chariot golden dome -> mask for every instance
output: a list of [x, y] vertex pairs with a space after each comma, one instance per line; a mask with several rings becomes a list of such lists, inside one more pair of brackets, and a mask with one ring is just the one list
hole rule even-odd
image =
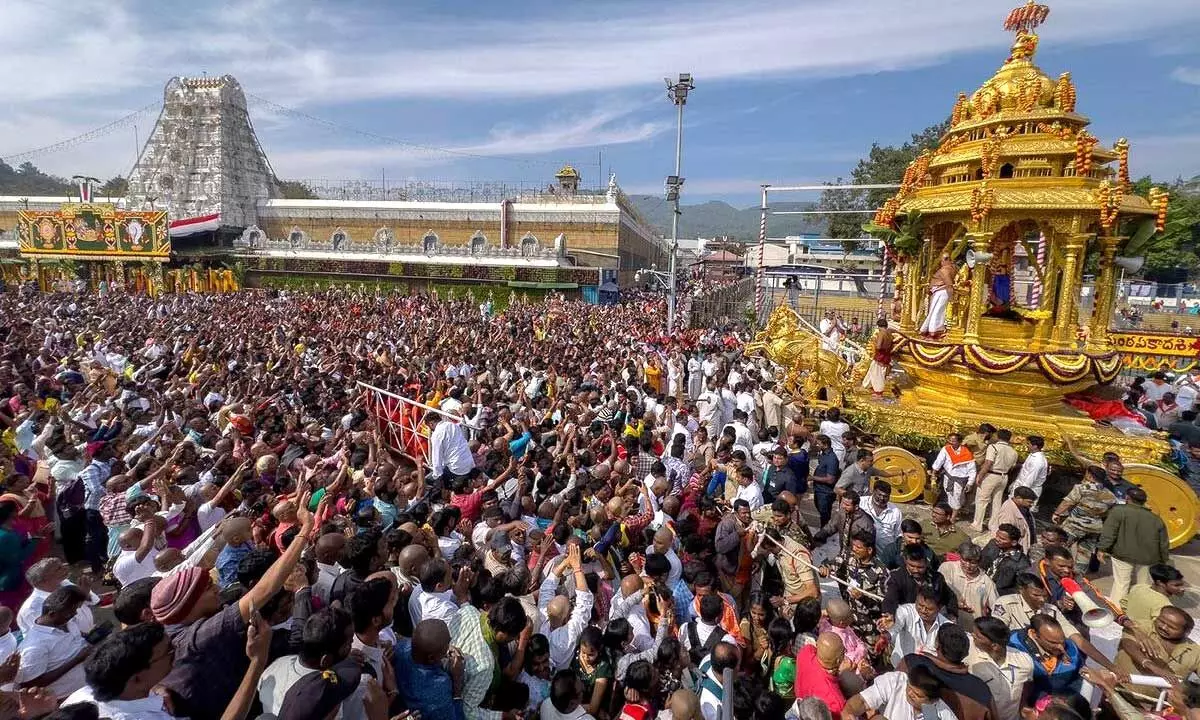
[[1050, 8], [1030, 2], [1010, 12], [1004, 27], [1016, 34], [1010, 54], [998, 70], [970, 95], [960, 92], [953, 106], [948, 129], [936, 149], [923, 153], [907, 168], [899, 191], [876, 214], [875, 225], [894, 226], [896, 217], [914, 210], [979, 229], [990, 213], [1019, 212], [1047, 213], [1092, 211], [1103, 220], [1103, 231], [1112, 230], [1118, 215], [1164, 215], [1166, 196], [1157, 190], [1149, 201], [1131, 193], [1128, 160], [1129, 143], [1123, 139], [1106, 148], [1087, 130], [1090, 120], [1076, 112], [1076, 89], [1068, 71], [1053, 79], [1034, 63], [1039, 38], [1034, 31], [1047, 18]]
[[1038, 41], [1037, 35], [1021, 33], [1011, 49], [1011, 54], [1002, 67], [968, 98], [967, 108], [999, 108], [999, 112], [1029, 112], [1040, 109], [1054, 109], [1056, 83], [1032, 62]]

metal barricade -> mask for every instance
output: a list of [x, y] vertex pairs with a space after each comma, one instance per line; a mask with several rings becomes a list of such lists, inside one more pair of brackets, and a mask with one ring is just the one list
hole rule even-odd
[[389, 447], [414, 461], [427, 465], [429, 461], [430, 433], [424, 422], [428, 414], [434, 413], [449, 421], [473, 430], [477, 429], [458, 416], [362, 382], [356, 382], [357, 386], [363, 393], [365, 407], [384, 441]]

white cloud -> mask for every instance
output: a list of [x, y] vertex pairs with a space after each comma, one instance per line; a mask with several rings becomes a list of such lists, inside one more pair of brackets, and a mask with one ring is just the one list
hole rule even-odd
[[[807, 2], [759, 2], [749, 4], [693, 3], [668, 14], [656, 5], [612, 3], [607, 14], [583, 20], [560, 16], [508, 21], [458, 19], [451, 25], [416, 17], [384, 30], [399, 41], [392, 45], [360, 37], [351, 48], [332, 44], [303, 50], [300, 63], [284, 56], [262, 68], [247, 68], [252, 78], [261, 72], [296, 96], [354, 99], [417, 97], [545, 96], [658, 85], [664, 73], [689, 69], [702, 83], [738, 78], [770, 77], [791, 74], [851, 74], [926, 65], [960, 52], [1007, 45], [1012, 39], [999, 26], [1012, 0], [947, 4], [944, 0], [811, 0]], [[1200, 5], [1191, 0], [1161, 0], [1152, 14], [1125, 0], [1059, 0], [1044, 31], [1045, 42], [1093, 42], [1130, 37], [1177, 22], [1200, 19]]]
[[1166, 183], [1178, 178], [1189, 179], [1198, 173], [1194, 160], [1200, 153], [1200, 133], [1184, 133], [1170, 135], [1144, 136], [1133, 135], [1129, 136], [1131, 173], [1135, 177], [1149, 175], [1158, 181]]
[[[801, 74], [850, 74], [925, 65], [968, 50], [1005, 46], [1011, 39], [999, 26], [1013, 0], [948, 3], [943, 0], [754, 0], [749, 4], [694, 2], [670, 11], [642, 3], [613, 3], [581, 20], [572, 7], [537, 17], [502, 20], [433, 17], [401, 8], [369, 14], [348, 4], [335, 15], [306, 0], [248, 0], [198, 5], [164, 28], [158, 7], [127, 0], [47, 4], [39, 0], [7, 0], [3, 14], [9, 46], [0, 66], [7, 81], [0, 87], [0, 103], [72, 98], [137, 89], [156, 92], [172, 70], [236, 74], [247, 88], [282, 102], [332, 102], [407, 97], [467, 98], [549, 96], [659, 85], [662, 74], [689, 69], [702, 84], [726, 79]], [[1126, 0], [1058, 0], [1043, 33], [1046, 43], [1091, 43], [1126, 38], [1200, 19], [1200, 4], [1190, 0], [1158, 0], [1152, 13]]]
[[[18, 151], [111, 122], [113, 115], [93, 110], [98, 104], [134, 109], [158, 98], [170, 74], [235, 74], [247, 91], [290, 106], [323, 106], [313, 113], [326, 116], [352, 103], [370, 113], [372, 102], [412, 98], [470, 102], [562, 96], [566, 108], [579, 108], [582, 97], [646, 88], [660, 93], [662, 75], [684, 70], [696, 75], [700, 92], [710, 83], [798, 76], [836, 76], [924, 66], [980, 49], [995, 49], [998, 64], [1011, 37], [999, 27], [1014, 0], [753, 0], [740, 4], [706, 0], [666, 8], [641, 2], [615, 0], [598, 9], [565, 2], [524, 18], [518, 3], [504, 20], [430, 14], [426, 7], [401, 3], [357, 5], [348, 0], [330, 4], [316, 0], [164, 0], [150, 5], [142, 0], [5, 0], [0, 6], [0, 26], [5, 28], [6, 48], [0, 59], [1, 152]], [[1127, 0], [1055, 0], [1050, 21], [1042, 30], [1044, 45], [1091, 44], [1139, 38], [1164, 29], [1194, 26], [1200, 19], [1200, 4], [1194, 0], [1157, 0], [1153, 12]], [[660, 123], [594, 113], [532, 129], [512, 128], [497, 116], [490, 136], [470, 143], [441, 138], [436, 142], [484, 156], [547, 153], [566, 148], [637, 142], [663, 131]], [[281, 171], [327, 169], [342, 176], [365, 163], [375, 167], [390, 157], [419, 167], [443, 161], [422, 151], [391, 147], [272, 151], [272, 159]], [[37, 163], [63, 173], [86, 162], [105, 174], [125, 171], [125, 161], [103, 160], [105, 148], [124, 157], [129, 139], [109, 138]], [[527, 109], [519, 104], [486, 105], [487, 113], [527, 119]], [[254, 118], [267, 131], [293, 122], [255, 107]], [[1200, 71], [1180, 67], [1175, 76], [1186, 82], [1200, 79]]]
[[1181, 66], [1176, 68], [1171, 74], [1172, 78], [1180, 82], [1193, 85], [1200, 85], [1200, 68], [1186, 67]]
[[636, 105], [610, 101], [600, 108], [582, 115], [556, 115], [545, 120], [539, 126], [527, 127], [509, 123], [495, 127], [486, 138], [477, 141], [458, 143], [441, 152], [410, 145], [392, 144], [358, 147], [341, 147], [285, 150], [271, 154], [272, 165], [281, 176], [310, 178], [355, 176], [368, 170], [372, 175], [381, 166], [403, 167], [413, 169], [444, 165], [473, 157], [513, 158], [579, 148], [627, 144], [646, 140], [670, 128], [672, 124], [664, 122], [639, 122], [629, 118], [637, 109]]

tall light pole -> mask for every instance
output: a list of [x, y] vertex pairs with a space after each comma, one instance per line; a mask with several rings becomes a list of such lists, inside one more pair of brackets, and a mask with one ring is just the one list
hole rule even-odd
[[673, 203], [672, 232], [669, 261], [668, 282], [667, 334], [673, 334], [675, 330], [676, 296], [677, 290], [678, 221], [680, 215], [679, 196], [684, 179], [681, 174], [683, 117], [683, 110], [689, 93], [694, 87], [693, 77], [688, 73], [680, 73], [677, 80], [665, 79], [669, 98], [677, 108], [677, 136], [674, 175], [668, 176], [666, 183], [666, 201]]

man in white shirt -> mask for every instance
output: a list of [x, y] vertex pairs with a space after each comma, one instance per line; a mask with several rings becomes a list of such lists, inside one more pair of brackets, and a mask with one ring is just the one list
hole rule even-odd
[[722, 716], [722, 708], [725, 692], [733, 692], [733, 688], [726, 688], [723, 683], [723, 676], [726, 669], [734, 670], [736, 680], [736, 669], [740, 661], [738, 645], [724, 641], [717, 644], [710, 655], [697, 667], [700, 674], [699, 693], [700, 710], [703, 720], [719, 720]]
[[458, 598], [465, 598], [473, 578], [469, 568], [460, 569], [458, 583], [454, 582], [450, 566], [443, 558], [436, 557], [427, 561], [419, 572], [420, 586], [413, 588], [408, 605], [411, 620], [414, 626], [424, 619], [440, 619], [448, 623], [456, 616], [459, 606]]
[[674, 548], [675, 534], [671, 529], [663, 527], [657, 530], [653, 537], [653, 542], [645, 551], [645, 555], [657, 554], [661, 555], [667, 559], [670, 566], [667, 582], [667, 587], [674, 587], [682, 577], [682, 563]]
[[945, 489], [948, 503], [951, 508], [951, 523], [956, 520], [958, 511], [963, 505], [966, 492], [974, 483], [978, 467], [972, 452], [968, 447], [962, 444], [962, 435], [956, 432], [947, 435], [947, 444], [943, 446], [931, 467], [933, 473], [943, 473], [942, 485]]
[[[539, 590], [538, 605], [545, 618], [539, 632], [549, 639], [551, 667], [555, 671], [566, 668], [575, 656], [578, 639], [590, 619], [594, 599], [587, 586], [583, 571], [579, 545], [571, 542], [566, 555], [543, 581]], [[569, 570], [575, 578], [575, 603], [573, 608], [566, 596], [558, 595], [557, 591], [562, 577]]]
[[[898, 606], [889, 629], [893, 643], [892, 660], [893, 666], [897, 666], [905, 655], [923, 652], [935, 653], [937, 633], [941, 626], [951, 622], [943, 613], [937, 591], [927, 587], [919, 587], [916, 601]], [[886, 615], [883, 624], [887, 625]]]
[[848, 701], [843, 713], [844, 717], [864, 716], [868, 709], [873, 710], [889, 720], [957, 720], [955, 715], [940, 697], [944, 686], [926, 667], [917, 666], [906, 672], [890, 672], [877, 676], [873, 683]]
[[456, 386], [451, 388], [446, 398], [441, 401], [440, 409], [449, 414], [456, 415], [461, 415], [460, 411], [463, 406], [462, 398], [462, 389]]
[[329, 601], [329, 594], [335, 580], [346, 570], [337, 562], [340, 557], [346, 541], [345, 535], [340, 532], [329, 532], [319, 537], [315, 545], [315, 552], [318, 575], [312, 590], [314, 595], [327, 605]]
[[1200, 391], [1194, 378], [1186, 374], [1175, 384], [1176, 402], [1181, 413], [1185, 411], [1193, 410], [1196, 404], [1197, 396]]
[[688, 415], [685, 411], [680, 411], [675, 414], [674, 421], [670, 437], [670, 442], [674, 444], [675, 438], [679, 435], [683, 435], [685, 452], [690, 453], [693, 447], [692, 431], [687, 427]]
[[757, 414], [758, 404], [754, 394], [749, 383], [744, 382], [739, 385], [739, 389], [735, 397], [736, 408], [746, 414], [745, 424], [749, 429], [752, 440], [757, 440], [760, 434], [757, 421]]
[[1157, 372], [1152, 375], [1151, 381], [1143, 386], [1145, 393], [1145, 400], [1151, 402], [1156, 402], [1162, 399], [1164, 394], [1172, 390], [1171, 385], [1166, 382], [1166, 375], [1162, 372]]
[[87, 678], [87, 684], [67, 697], [63, 702], [64, 706], [85, 703], [95, 704], [101, 717], [113, 720], [173, 720], [174, 716], [165, 710], [162, 695], [150, 691], [172, 670], [175, 649], [161, 624], [143, 623], [122, 630], [97, 647], [94, 652], [97, 657]]
[[[23, 633], [27, 633], [29, 629], [43, 612], [43, 604], [52, 592], [62, 587], [73, 586], [69, 579], [67, 566], [60, 558], [45, 558], [32, 565], [26, 572], [26, 578], [34, 590], [21, 606], [17, 614], [17, 626]], [[76, 633], [81, 634], [90, 631], [94, 625], [91, 607], [99, 603], [99, 598], [88, 590], [88, 597], [84, 605], [80, 607], [72, 622]]]
[[700, 617], [685, 624], [680, 628], [679, 637], [682, 649], [690, 654], [697, 663], [710, 653], [719, 642], [736, 643], [735, 639], [724, 630], [719, 624], [724, 611], [724, 602], [720, 595], [710, 594], [700, 598]]
[[156, 516], [143, 528], [131, 528], [123, 532], [119, 538], [121, 551], [113, 565], [113, 574], [123, 587], [143, 578], [152, 576], [156, 570], [155, 561], [159, 553], [155, 548], [155, 540], [162, 525], [161, 519]]
[[42, 613], [30, 627], [18, 649], [20, 664], [15, 680], [17, 684], [27, 687], [44, 687], [56, 697], [61, 699], [82, 688], [86, 682], [83, 665], [93, 648], [71, 627], [71, 621], [87, 597], [83, 590], [72, 585], [57, 589], [44, 600]]
[[751, 468], [744, 466], [738, 469], [738, 488], [734, 500], [744, 500], [749, 504], [751, 514], [763, 506], [764, 502], [762, 488], [755, 478], [754, 472]]
[[902, 512], [895, 504], [890, 502], [892, 486], [884, 480], [877, 480], [869, 497], [860, 498], [859, 507], [874, 520], [876, 548], [881, 561], [886, 565], [895, 560], [898, 550], [897, 541], [900, 535], [903, 518]]
[[746, 413], [739, 409], [734, 409], [732, 414], [733, 420], [727, 426], [732, 427], [735, 437], [735, 444], [742, 446], [749, 450], [753, 447], [754, 441], [749, 427], [747, 423], [748, 417]]
[[1022, 465], [1016, 479], [1009, 490], [1009, 496], [1018, 487], [1028, 487], [1039, 497], [1047, 477], [1048, 471], [1048, 463], [1043, 450], [1045, 442], [1044, 438], [1039, 436], [1029, 436], [1027, 440], [1029, 444], [1030, 451]]
[[348, 608], [352, 616], [355, 632], [352, 649], [360, 651], [375, 672], [375, 678], [384, 679], [386, 670], [384, 658], [389, 646], [394, 646], [397, 640], [392, 627], [394, 607], [399, 592], [395, 576], [386, 570], [378, 573], [357, 588], [350, 597]]
[[709, 436], [714, 438], [719, 437], [719, 432], [722, 426], [722, 418], [723, 412], [721, 399], [715, 390], [712, 382], [709, 382], [707, 389], [701, 393], [697, 401], [697, 405], [700, 415], [701, 422], [708, 430]]
[[[283, 656], [271, 663], [263, 673], [258, 682], [258, 696], [265, 714], [278, 716], [288, 691], [300, 679], [313, 673], [332, 671], [336, 673], [338, 682], [354, 679], [343, 675], [348, 672], [361, 672], [355, 664], [340, 662], [348, 656], [354, 629], [348, 613], [335, 613], [327, 609], [309, 617], [305, 624], [302, 654]], [[356, 690], [341, 705], [339, 717], [343, 720], [365, 720], [366, 716], [363, 701], [367, 683], [361, 682]]]
[[844, 462], [845, 447], [843, 441], [843, 436], [850, 431], [849, 425], [841, 420], [839, 408], [831, 408], [826, 411], [825, 419], [821, 421], [818, 433], [828, 437], [830, 441], [830, 446], [837, 457], [839, 464]]
[[[733, 421], [736, 408], [736, 398], [732, 389], [726, 386], [719, 389], [719, 395], [721, 400], [722, 418], [722, 426], [729, 424]], [[747, 443], [748, 448], [751, 443]]]
[[467, 475], [474, 467], [474, 459], [467, 441], [459, 425], [437, 413], [428, 413], [425, 421], [434, 425], [430, 435], [429, 454], [430, 478], [438, 478], [447, 472], [454, 475]]
[[610, 605], [609, 620], [624, 618], [629, 622], [633, 635], [631, 646], [632, 652], [641, 652], [653, 646], [653, 636], [651, 626], [642, 603], [644, 583], [640, 575], [632, 574], [625, 577], [614, 593]]

